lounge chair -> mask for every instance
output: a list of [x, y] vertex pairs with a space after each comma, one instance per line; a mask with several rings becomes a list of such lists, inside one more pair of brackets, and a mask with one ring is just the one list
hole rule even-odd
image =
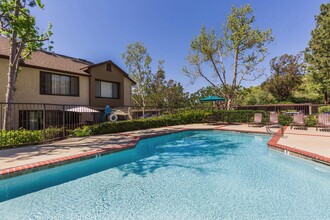
[[304, 114], [300, 113], [296, 113], [298, 114], [294, 114], [293, 117], [293, 121], [290, 125], [290, 129], [294, 128], [292, 127], [297, 127], [306, 128], [306, 126], [304, 122]]
[[273, 112], [270, 113], [269, 125], [279, 125], [278, 114], [279, 113]]
[[218, 123], [218, 116], [213, 114], [211, 115], [209, 115], [205, 117], [204, 122], [208, 124], [215, 125], [219, 124]]
[[249, 123], [248, 125], [249, 127], [252, 126], [263, 126], [262, 119], [262, 115], [263, 117], [262, 113], [255, 113], [254, 116], [254, 121]]
[[323, 114], [319, 114], [318, 117], [318, 121], [316, 127], [317, 132], [319, 128], [323, 128], [330, 129], [330, 114], [322, 113]]

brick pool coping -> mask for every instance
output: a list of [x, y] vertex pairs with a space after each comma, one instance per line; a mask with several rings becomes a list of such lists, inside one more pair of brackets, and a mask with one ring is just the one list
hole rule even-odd
[[[280, 144], [277, 143], [280, 139], [280, 131], [278, 131], [276, 135], [275, 135], [269, 140], [267, 144], [268, 144], [269, 148], [279, 151], [283, 152], [286, 154], [292, 155], [298, 157], [306, 159], [325, 164], [330, 166], [330, 158], [320, 155], [306, 151], [295, 148]], [[301, 135], [321, 137], [329, 137], [324, 135], [309, 134], [293, 134], [295, 135]], [[284, 131], [286, 131], [287, 127], [288, 126], [285, 126]], [[286, 133], [288, 134], [292, 134], [294, 133]]]
[[[132, 139], [129, 144], [115, 145], [107, 148], [96, 150], [86, 152], [64, 157], [42, 161], [24, 165], [8, 168], [0, 170], [0, 179], [4, 179], [25, 174], [66, 164], [88, 159], [94, 158], [99, 156], [113, 153], [129, 149], [134, 148], [139, 141], [143, 139], [155, 137], [184, 131], [195, 130], [215, 130], [239, 132], [245, 133], [249, 133], [268, 134], [267, 132], [260, 131], [236, 130], [224, 129], [224, 125], [211, 128], [182, 128], [175, 130], [165, 130], [157, 131], [152, 134], [143, 134], [137, 137], [132, 134], [124, 133], [116, 133], [120, 135], [132, 136]], [[313, 153], [297, 149], [288, 146], [277, 144], [280, 139], [280, 129], [267, 143], [270, 148], [276, 150], [281, 151], [287, 154], [289, 153], [292, 155], [300, 157], [329, 165], [330, 165], [330, 158], [326, 157]], [[321, 136], [323, 135], [306, 134], [306, 136]], [[285, 131], [287, 128], [285, 126]]]

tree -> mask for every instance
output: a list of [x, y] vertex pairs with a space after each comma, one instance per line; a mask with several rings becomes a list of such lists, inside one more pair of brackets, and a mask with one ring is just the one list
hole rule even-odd
[[[10, 129], [10, 114], [12, 111], [11, 103], [13, 103], [14, 99], [15, 86], [21, 62], [26, 59], [29, 59], [32, 51], [43, 48], [44, 42], [52, 35], [50, 23], [47, 31], [43, 33], [39, 33], [39, 29], [36, 26], [35, 18], [30, 13], [29, 9], [37, 5], [42, 10], [44, 7], [40, 0], [1, 0], [0, 5], [0, 34], [7, 37], [10, 43], [9, 67], [8, 72], [8, 81], [5, 101], [7, 104], [4, 110], [4, 116], [3, 127], [6, 129]], [[52, 49], [51, 45], [48, 49]]]
[[151, 105], [158, 108], [171, 107], [181, 107], [185, 105], [188, 98], [188, 94], [184, 92], [182, 85], [171, 79], [167, 81], [166, 76], [163, 65], [164, 65], [164, 60], [160, 60], [158, 65], [158, 69], [156, 73], [152, 75], [151, 81], [149, 85], [148, 95], [148, 99]]
[[[270, 29], [265, 31], [260, 30], [252, 27], [255, 20], [253, 10], [250, 5], [246, 5], [240, 8], [233, 7], [230, 14], [227, 18], [224, 28], [222, 37], [217, 37], [213, 28], [208, 32], [204, 26], [199, 35], [191, 43], [190, 53], [187, 58], [190, 65], [183, 68], [183, 72], [194, 82], [198, 78], [203, 78], [211, 85], [216, 88], [220, 86], [224, 87], [220, 95], [225, 97], [227, 102], [227, 109], [230, 109], [235, 101], [238, 91], [243, 81], [248, 80], [254, 80], [260, 77], [263, 72], [262, 68], [257, 67], [265, 58], [267, 54], [267, 49], [266, 45], [270, 43], [273, 39]], [[212, 70], [203, 70], [208, 66]], [[229, 72], [229, 67], [233, 68]]]
[[158, 108], [163, 108], [165, 104], [164, 99], [165, 101], [165, 94], [166, 86], [165, 73], [163, 65], [164, 65], [164, 60], [160, 60], [158, 65], [158, 69], [156, 73], [154, 74], [153, 74], [149, 87], [148, 86], [149, 90], [148, 95], [149, 95], [150, 105], [154, 106]]
[[319, 91], [319, 85], [314, 82], [313, 78], [312, 73], [306, 73], [302, 78], [302, 82], [300, 86], [298, 87], [296, 91], [294, 91], [293, 97], [294, 99], [292, 100], [296, 103], [322, 103], [323, 101], [323, 96]]
[[240, 99], [238, 104], [243, 105], [249, 105], [266, 104], [270, 104], [275, 103], [275, 99], [274, 98], [268, 91], [261, 88], [261, 86], [253, 86], [255, 87], [245, 88], [241, 90], [240, 95], [241, 99]]
[[184, 89], [181, 84], [174, 81], [174, 80], [171, 80], [167, 81], [165, 89], [165, 101], [167, 104], [167, 106], [177, 108], [181, 107], [186, 106], [186, 102], [188, 99], [188, 93], [186, 93], [185, 94]]
[[271, 70], [272, 71], [271, 75], [262, 85], [262, 87], [272, 94], [276, 100], [281, 102], [284, 101], [288, 101], [288, 99], [292, 97], [293, 92], [297, 89], [302, 82], [302, 76], [304, 73], [304, 66], [302, 62], [301, 54], [295, 55], [291, 55], [285, 54], [281, 56], [273, 58], [270, 62]]
[[128, 69], [130, 76], [137, 84], [133, 87], [133, 93], [132, 98], [135, 104], [136, 104], [142, 108], [142, 113], [144, 118], [144, 113], [147, 102], [148, 90], [149, 84], [152, 78], [151, 69], [150, 65], [152, 61], [151, 57], [142, 43], [136, 42], [136, 43], [128, 45], [125, 53], [122, 54], [122, 58], [123, 58]]
[[190, 94], [189, 99], [188, 98], [190, 106], [196, 106], [200, 105], [202, 106], [209, 105], [213, 105], [213, 103], [211, 102], [203, 103], [202, 105], [201, 100], [203, 98], [205, 98], [209, 96], [213, 96], [217, 94], [221, 94], [223, 92], [220, 90], [224, 89], [221, 87], [207, 86], [201, 88], [195, 92]]
[[309, 47], [305, 51], [305, 60], [309, 63], [308, 71], [312, 73], [312, 77], [313, 81], [317, 86], [319, 91], [323, 96], [323, 101], [325, 104], [329, 104], [330, 94], [330, 3], [320, 5], [320, 11], [321, 11], [319, 15], [315, 17], [317, 23], [315, 29], [311, 32], [312, 37], [309, 43]]

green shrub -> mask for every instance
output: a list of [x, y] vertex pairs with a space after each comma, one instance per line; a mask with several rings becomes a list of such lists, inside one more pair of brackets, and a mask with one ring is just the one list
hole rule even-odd
[[316, 126], [317, 122], [317, 115], [313, 114], [315, 115], [308, 115], [305, 119], [304, 117], [304, 122], [306, 126]]
[[186, 111], [182, 113], [170, 115], [166, 116], [166, 117], [174, 119], [179, 123], [177, 124], [186, 124], [201, 123], [203, 122], [205, 117], [213, 113], [209, 111], [195, 110], [196, 111], [191, 110], [190, 111]]
[[318, 112], [321, 113], [330, 112], [330, 106], [323, 106], [318, 108]]
[[155, 128], [169, 126], [176, 125], [180, 124], [178, 120], [177, 119], [173, 119], [166, 116], [167, 117], [152, 118], [142, 119], [138, 119], [130, 121], [107, 122], [96, 125], [88, 126], [83, 126], [85, 127], [74, 129], [76, 130], [71, 131], [71, 135], [79, 137], [94, 135], [99, 134], [105, 134], [122, 132], [138, 130], [142, 129]]
[[292, 124], [293, 118], [291, 115], [285, 114], [279, 114], [278, 118], [279, 122], [279, 124], [283, 125], [284, 126], [289, 126], [290, 124], [291, 122]]
[[85, 126], [71, 131], [72, 136], [80, 137], [93, 135], [100, 134], [105, 134], [122, 132], [138, 130], [151, 128], [155, 128], [168, 126], [186, 124], [199, 123], [203, 123], [206, 116], [211, 114], [215, 114], [219, 116], [219, 121], [230, 122], [247, 122], [252, 116], [252, 121], [254, 113], [259, 112], [263, 113], [264, 116], [263, 119], [267, 123], [269, 119], [268, 113], [264, 111], [241, 110], [225, 111], [216, 111], [212, 112], [210, 111], [194, 110], [196, 111], [191, 110], [176, 114], [169, 114], [161, 117], [155, 118], [137, 119], [129, 121], [106, 122], [97, 125]]
[[18, 130], [12, 130], [8, 131], [4, 130], [0, 131], [0, 146], [4, 146], [19, 145], [27, 143], [34, 143], [41, 142], [42, 140], [42, 131], [40, 130], [32, 130], [20, 129]]
[[[4, 147], [9, 146], [14, 146], [27, 144], [32, 143], [41, 143], [43, 140], [43, 130], [28, 130], [21, 128], [17, 130], [12, 130], [8, 131], [4, 130], [0, 130], [0, 146]], [[60, 137], [62, 137], [62, 132], [64, 131], [60, 128], [56, 128], [50, 127], [45, 130], [45, 139], [47, 140], [54, 139]]]
[[58, 138], [63, 136], [63, 129], [61, 128], [48, 127], [47, 129], [46, 127], [45, 134], [45, 139], [48, 140]]
[[268, 112], [260, 110], [233, 110], [227, 111], [222, 110], [214, 112], [218, 115], [220, 121], [231, 123], [234, 122], [239, 122], [239, 123], [243, 122], [247, 123], [248, 122], [252, 122], [254, 118], [254, 114], [257, 113], [261, 113], [263, 114], [262, 121], [265, 123], [269, 121], [269, 116]]

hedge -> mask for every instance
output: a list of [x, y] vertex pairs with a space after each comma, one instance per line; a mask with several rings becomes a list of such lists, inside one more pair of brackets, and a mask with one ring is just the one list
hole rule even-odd
[[318, 108], [318, 112], [321, 113], [330, 112], [330, 106], [323, 106]]
[[86, 126], [73, 130], [70, 132], [72, 136], [80, 137], [93, 135], [100, 134], [105, 134], [122, 132], [138, 130], [143, 129], [163, 127], [167, 126], [184, 124], [203, 123], [205, 120], [206, 116], [213, 114], [218, 115], [219, 121], [230, 122], [247, 122], [253, 120], [254, 113], [259, 112], [264, 115], [263, 119], [265, 123], [268, 121], [268, 113], [264, 111], [241, 110], [223, 111], [210, 111], [197, 110], [193, 111], [186, 111], [182, 113], [176, 114], [171, 114], [155, 118], [137, 119], [129, 121], [107, 122], [96, 125]]
[[[3, 148], [9, 146], [14, 146], [27, 144], [32, 143], [41, 143], [43, 140], [43, 130], [28, 130], [21, 128], [22, 129], [6, 131], [7, 130], [0, 130], [0, 146]], [[48, 140], [56, 138], [62, 135], [62, 129], [60, 128], [47, 128], [45, 131], [45, 139]]]

